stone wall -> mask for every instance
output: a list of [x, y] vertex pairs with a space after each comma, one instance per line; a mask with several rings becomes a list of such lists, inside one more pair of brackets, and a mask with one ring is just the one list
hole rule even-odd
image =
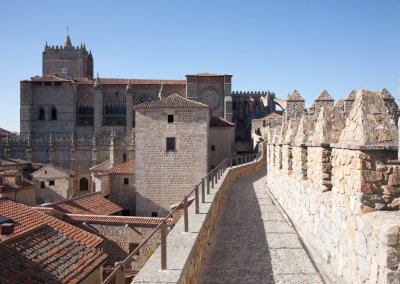
[[[352, 103], [352, 109], [346, 115], [330, 105], [323, 107], [312, 117], [303, 113], [295, 139], [290, 140], [279, 137], [283, 131], [270, 131], [268, 150], [268, 166], [267, 183], [268, 189], [277, 199], [310, 249], [319, 253], [325, 262], [329, 264], [344, 283], [398, 283], [400, 279], [399, 262], [399, 236], [400, 212], [399, 213], [400, 164], [397, 160], [398, 132], [394, 122], [380, 94], [366, 91], [358, 91]], [[288, 150], [291, 146], [293, 171], [289, 172], [287, 166]], [[309, 124], [313, 131], [306, 131], [302, 123], [311, 119], [315, 121]]]

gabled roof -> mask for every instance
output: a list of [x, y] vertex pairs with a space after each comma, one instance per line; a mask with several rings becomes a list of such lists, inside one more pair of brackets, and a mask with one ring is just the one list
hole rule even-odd
[[66, 82], [70, 81], [59, 77], [54, 74], [45, 74], [47, 75], [31, 77], [31, 81], [46, 82]]
[[[55, 166], [51, 164], [48, 164], [36, 171], [31, 174], [33, 176], [37, 177], [41, 177], [42, 174], [49, 178], [60, 178], [71, 177], [75, 176], [75, 173], [71, 170], [58, 167]], [[53, 169], [61, 174], [57, 175], [56, 175], [49, 173], [47, 173], [48, 170], [52, 170]]]
[[222, 118], [213, 116], [210, 120], [210, 127], [233, 127], [236, 125]]
[[282, 115], [274, 112], [271, 113], [259, 119], [254, 119], [257, 120], [278, 120], [282, 119]]
[[2, 283], [77, 283], [86, 278], [89, 274], [106, 260], [107, 256], [98, 249], [88, 246], [53, 228], [48, 225], [44, 224], [29, 231], [24, 234], [14, 237], [0, 243], [0, 281]]
[[83, 214], [94, 215], [110, 215], [123, 210], [122, 208], [109, 200], [103, 197], [102, 197], [100, 193], [91, 193], [73, 198], [67, 200], [44, 205], [43, 207], [50, 207], [61, 213]]
[[140, 109], [161, 108], [209, 108], [209, 106], [192, 100], [187, 99], [175, 93], [161, 100], [155, 101], [145, 102], [135, 106], [134, 109]]
[[7, 217], [15, 222], [15, 226], [13, 236], [19, 235], [29, 231], [38, 226], [45, 224], [73, 239], [89, 247], [96, 247], [100, 245], [103, 240], [97, 236], [82, 230], [46, 214], [33, 209], [25, 205], [13, 201], [5, 197], [0, 197], [0, 215]]

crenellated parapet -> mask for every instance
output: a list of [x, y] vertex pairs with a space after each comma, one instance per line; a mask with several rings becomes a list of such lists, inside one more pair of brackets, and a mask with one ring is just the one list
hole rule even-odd
[[400, 254], [398, 233], [400, 232], [400, 162], [397, 157], [399, 141], [396, 121], [393, 116], [398, 112], [394, 99], [386, 91], [374, 92], [361, 90], [353, 91], [343, 100], [321, 106], [318, 110], [303, 113], [300, 117], [292, 116], [279, 128], [268, 130], [269, 139], [267, 147], [268, 187], [292, 220], [306, 242], [310, 244], [321, 253], [324, 260], [330, 264], [344, 283], [391, 283], [396, 279], [400, 279], [400, 261], [391, 256]]

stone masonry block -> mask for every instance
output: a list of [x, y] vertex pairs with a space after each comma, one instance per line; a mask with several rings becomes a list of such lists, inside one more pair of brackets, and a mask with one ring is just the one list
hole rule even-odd
[[383, 174], [379, 172], [367, 170], [361, 170], [361, 180], [364, 182], [374, 182], [378, 181], [383, 180]]
[[390, 227], [380, 227], [375, 230], [373, 234], [374, 238], [378, 240], [380, 244], [392, 246], [397, 245], [398, 243], [399, 226], [392, 226]]
[[395, 268], [399, 265], [398, 253], [396, 249], [390, 246], [382, 245], [378, 247], [377, 252], [377, 260], [380, 266], [387, 268]]

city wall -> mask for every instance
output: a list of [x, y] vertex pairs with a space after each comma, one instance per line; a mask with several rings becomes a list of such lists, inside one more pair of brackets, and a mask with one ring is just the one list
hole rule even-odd
[[325, 106], [313, 113], [303, 113], [284, 122], [282, 126], [268, 131], [267, 159], [268, 172], [267, 177], [267, 190], [274, 195], [293, 223], [306, 244], [312, 251], [316, 251], [344, 283], [399, 283], [400, 279], [399, 261], [400, 253], [399, 231], [400, 219], [400, 164], [397, 158], [398, 142], [398, 131], [396, 125], [396, 120], [387, 98], [380, 93], [375, 93], [360, 90], [346, 101], [347, 109], [342, 102]]

